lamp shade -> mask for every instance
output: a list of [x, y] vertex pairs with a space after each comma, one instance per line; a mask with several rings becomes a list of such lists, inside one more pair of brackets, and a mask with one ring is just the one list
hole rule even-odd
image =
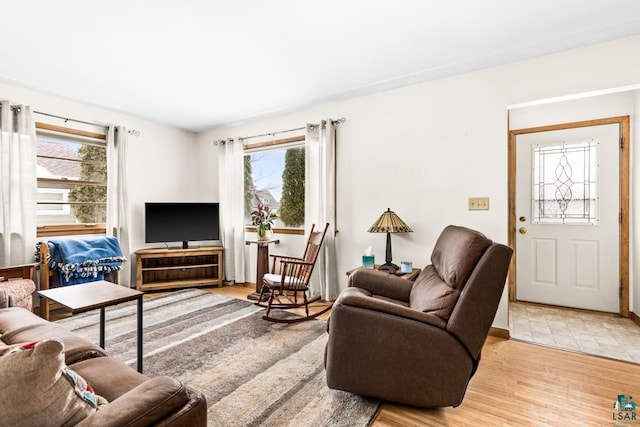
[[392, 211], [388, 208], [375, 222], [369, 229], [368, 232], [377, 233], [401, 233], [412, 232], [413, 230], [405, 223]]

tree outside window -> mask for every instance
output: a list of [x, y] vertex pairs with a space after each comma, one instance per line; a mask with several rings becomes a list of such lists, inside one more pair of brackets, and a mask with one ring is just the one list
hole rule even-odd
[[36, 123], [37, 186], [38, 184], [37, 212], [38, 236], [46, 236], [83, 234], [104, 234], [107, 211], [107, 164], [105, 135], [40, 123]]
[[107, 186], [92, 184], [92, 182], [106, 182], [107, 173], [106, 156], [106, 151], [104, 147], [99, 147], [88, 145], [82, 145], [78, 151], [78, 156], [81, 160], [80, 173], [80, 180], [88, 183], [75, 186], [69, 193], [69, 201], [80, 203], [72, 205], [72, 209], [77, 219], [81, 223], [102, 223], [106, 222], [106, 216]]
[[275, 227], [303, 228], [304, 224], [305, 164], [305, 149], [301, 146], [280, 149], [254, 152], [245, 156], [244, 170], [245, 174], [245, 224], [250, 224], [249, 213], [257, 207], [258, 202], [268, 206], [278, 214]]
[[305, 152], [303, 147], [299, 147], [286, 150], [285, 159], [285, 167], [282, 176], [282, 197], [278, 214], [283, 223], [287, 226], [292, 227], [304, 227], [305, 207]]

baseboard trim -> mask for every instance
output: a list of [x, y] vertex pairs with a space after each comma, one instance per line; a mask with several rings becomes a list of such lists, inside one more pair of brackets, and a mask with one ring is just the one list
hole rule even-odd
[[489, 335], [492, 336], [499, 338], [506, 339], [510, 339], [510, 334], [508, 329], [497, 328], [492, 326], [489, 332]]
[[630, 318], [633, 322], [639, 326], [640, 326], [640, 316], [634, 313], [635, 312], [630, 312]]

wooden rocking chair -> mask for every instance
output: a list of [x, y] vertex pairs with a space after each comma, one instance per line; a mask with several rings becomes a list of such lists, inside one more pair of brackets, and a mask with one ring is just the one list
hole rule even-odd
[[[302, 258], [277, 255], [270, 255], [273, 259], [270, 273], [264, 275], [259, 299], [256, 304], [267, 308], [263, 319], [280, 323], [294, 323], [313, 319], [326, 312], [330, 309], [331, 305], [311, 315], [309, 311], [309, 304], [320, 300], [320, 296], [307, 298], [308, 285], [325, 235], [329, 226], [328, 222], [322, 231], [314, 231], [315, 223], [312, 227]], [[272, 309], [288, 309], [297, 308], [305, 306], [306, 317], [286, 318], [274, 317], [270, 315]], [[268, 292], [269, 296], [266, 305], [261, 302]], [[298, 293], [302, 293], [302, 302], [299, 301]]]

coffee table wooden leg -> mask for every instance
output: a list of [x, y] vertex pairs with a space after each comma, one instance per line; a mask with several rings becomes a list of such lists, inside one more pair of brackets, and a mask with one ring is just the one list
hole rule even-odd
[[143, 299], [141, 294], [137, 300], [137, 368], [138, 372], [143, 373]]

